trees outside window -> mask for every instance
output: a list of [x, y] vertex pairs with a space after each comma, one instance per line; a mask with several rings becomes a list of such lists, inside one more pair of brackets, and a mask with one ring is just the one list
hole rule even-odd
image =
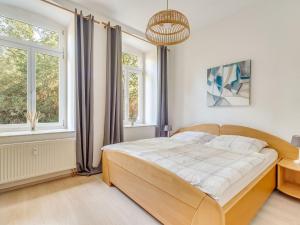
[[133, 122], [139, 123], [143, 123], [143, 111], [144, 105], [143, 96], [144, 86], [143, 88], [144, 83], [143, 74], [143, 58], [142, 54], [138, 55], [130, 52], [123, 52], [122, 57], [123, 70], [124, 104], [124, 125], [129, 124]]
[[27, 64], [28, 52], [23, 49], [1, 46], [0, 47], [0, 111], [0, 124], [15, 124], [26, 123], [27, 101]]
[[63, 95], [65, 87], [60, 84], [64, 75], [63, 66], [64, 62], [63, 57], [63, 42], [62, 37], [63, 31], [54, 31], [11, 18], [0, 16], [0, 112], [0, 128], [6, 125], [13, 124], [26, 124], [26, 112], [40, 112], [41, 116], [39, 123], [53, 124], [54, 123], [63, 126], [64, 122], [64, 112], [65, 108], [62, 102], [64, 95]]
[[55, 122], [59, 122], [59, 57], [42, 53], [36, 53], [36, 111], [41, 113], [42, 117], [41, 116], [40, 122], [48, 123]]
[[0, 15], [0, 36], [5, 37], [19, 39], [19, 40], [32, 42], [42, 45], [40, 46], [45, 46], [57, 49], [59, 46], [59, 36], [58, 32], [47, 30], [47, 29], [32, 25], [15, 19], [5, 17]]

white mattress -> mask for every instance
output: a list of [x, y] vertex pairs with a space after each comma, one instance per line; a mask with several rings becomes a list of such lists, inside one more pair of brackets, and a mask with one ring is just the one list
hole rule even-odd
[[266, 160], [241, 179], [235, 183], [228, 189], [224, 192], [222, 196], [217, 200], [220, 205], [223, 206], [228, 202], [241, 191], [257, 177], [264, 171], [274, 162], [278, 159], [278, 154], [274, 149], [266, 148], [259, 153], [263, 153], [266, 157], [267, 160]]

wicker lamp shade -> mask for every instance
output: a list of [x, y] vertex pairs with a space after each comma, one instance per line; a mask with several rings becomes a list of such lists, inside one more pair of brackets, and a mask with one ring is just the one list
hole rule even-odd
[[180, 12], [175, 10], [168, 9], [159, 12], [152, 16], [149, 21], [147, 26], [146, 33], [146, 38], [152, 43], [156, 45], [174, 45], [182, 42], [188, 39], [190, 35], [190, 29], [188, 20], [186, 16]]

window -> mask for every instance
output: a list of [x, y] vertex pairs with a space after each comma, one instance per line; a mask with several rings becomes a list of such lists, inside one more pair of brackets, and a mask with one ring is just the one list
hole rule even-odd
[[37, 26], [21, 21], [6, 17], [0, 15], [0, 112], [0, 128], [6, 128], [11, 126], [18, 127], [26, 127], [26, 112], [40, 112], [41, 116], [39, 120], [40, 126], [48, 128], [51, 127], [56, 128], [64, 126], [66, 105], [64, 101], [65, 97], [64, 95], [65, 91], [64, 72], [63, 67], [64, 63], [63, 44], [63, 29], [51, 30], [43, 27]]
[[59, 57], [42, 53], [36, 53], [36, 110], [42, 114], [43, 116], [40, 121], [46, 123], [55, 122], [59, 121], [59, 76]]
[[127, 51], [129, 52], [123, 52], [122, 57], [123, 70], [124, 104], [123, 108], [124, 110], [124, 124], [126, 125], [134, 123], [144, 123], [144, 117], [143, 113], [144, 109], [144, 77], [143, 75], [144, 71], [143, 65], [144, 61], [142, 53], [134, 53]]
[[23, 49], [10, 47], [0, 46], [0, 106], [0, 124], [12, 124], [26, 123], [26, 119], [25, 115], [27, 111], [27, 66], [28, 52]]
[[14, 38], [25, 41], [29, 41], [46, 46], [54, 48], [58, 48], [59, 46], [59, 36], [58, 32], [48, 30], [40, 27], [34, 26], [24, 22], [9, 18], [1, 16], [0, 17], [0, 36]]

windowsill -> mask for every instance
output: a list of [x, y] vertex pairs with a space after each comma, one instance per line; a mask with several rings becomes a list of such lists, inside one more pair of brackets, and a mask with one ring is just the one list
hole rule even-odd
[[134, 124], [133, 126], [131, 125], [125, 125], [122, 127], [127, 128], [132, 128], [147, 127], [156, 127], [156, 125], [152, 124]]
[[54, 129], [50, 130], [44, 130], [28, 131], [30, 130], [24, 131], [20, 131], [4, 132], [0, 132], [0, 144], [11, 144], [29, 142], [39, 141], [52, 140], [62, 139], [69, 138], [74, 138], [76, 137], [75, 132], [74, 130], [64, 129]]
[[27, 136], [36, 135], [49, 134], [66, 133], [73, 133], [76, 131], [65, 129], [55, 129], [51, 130], [41, 130], [29, 131], [31, 130], [24, 131], [20, 131], [4, 132], [0, 132], [0, 137], [4, 137], [19, 136]]

